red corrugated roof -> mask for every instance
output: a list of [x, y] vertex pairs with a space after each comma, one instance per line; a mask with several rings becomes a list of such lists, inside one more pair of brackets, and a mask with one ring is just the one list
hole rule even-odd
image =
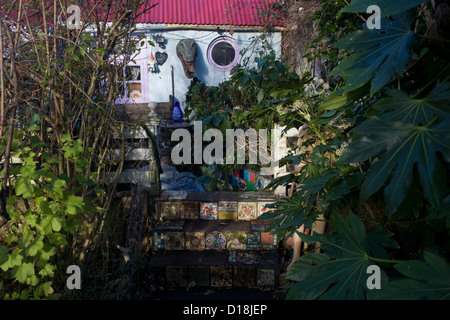
[[[264, 18], [260, 17], [262, 12], [277, 11], [271, 6], [279, 2], [276, 0], [148, 0], [149, 5], [158, 4], [139, 18], [136, 22], [141, 23], [168, 24], [197, 25], [220, 25], [243, 26], [260, 26], [264, 25]], [[281, 22], [277, 22], [278, 27], [284, 24]]]

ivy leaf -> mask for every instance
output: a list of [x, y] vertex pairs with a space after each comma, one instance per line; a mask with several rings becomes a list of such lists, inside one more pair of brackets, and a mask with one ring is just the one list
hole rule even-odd
[[[311, 236], [304, 234], [299, 234], [302, 240], [308, 243], [319, 241], [326, 250], [327, 260], [322, 254], [312, 253], [303, 256], [292, 265], [293, 270], [301, 271], [299, 275], [287, 273], [286, 278], [299, 281], [292, 287], [287, 296], [288, 299], [314, 299], [320, 296], [320, 299], [332, 300], [355, 299], [363, 299], [367, 297], [368, 291], [366, 284], [367, 276], [367, 267], [373, 264], [369, 255], [375, 246], [385, 243], [391, 243], [392, 240], [386, 239], [390, 234], [379, 232], [366, 235], [364, 226], [359, 217], [350, 212], [348, 216], [348, 222], [341, 214], [334, 213], [331, 218], [332, 224], [336, 231], [336, 236], [315, 234]], [[380, 248], [374, 251], [378, 252], [384, 249]]]
[[442, 258], [425, 250], [424, 255], [424, 261], [416, 260], [405, 261], [399, 263], [394, 266], [400, 273], [409, 278], [398, 279], [391, 281], [387, 285], [375, 298], [384, 300], [391, 299], [400, 299], [411, 300], [415, 299], [440, 300], [450, 300], [450, 265]]
[[352, 0], [349, 6], [347, 6], [339, 12], [366, 12], [368, 7], [375, 4], [381, 8], [381, 16], [389, 16], [398, 14], [406, 11], [410, 9], [414, 8], [422, 3], [429, 1], [427, 0], [399, 0], [395, 1], [387, 0], [380, 0], [376, 1], [376, 3], [372, 0]]
[[362, 203], [380, 189], [392, 174], [392, 177], [384, 191], [385, 198], [387, 202], [388, 214], [393, 214], [406, 197], [410, 186], [413, 182], [413, 173], [414, 165], [417, 164], [420, 183], [425, 198], [433, 207], [438, 208], [445, 193], [445, 170], [441, 161], [436, 153], [441, 153], [450, 160], [450, 119], [429, 127], [418, 126], [397, 121], [389, 121], [377, 117], [373, 117], [352, 130], [357, 134], [362, 136], [345, 150], [339, 162], [344, 163], [353, 163], [362, 161], [372, 157], [380, 157], [372, 166], [361, 188], [360, 196]]
[[449, 98], [450, 94], [450, 83], [447, 82], [439, 85], [432, 90], [427, 97], [420, 99], [416, 99], [410, 98], [406, 92], [399, 90], [389, 90], [387, 93], [388, 97], [383, 98], [373, 105], [373, 108], [380, 111], [385, 112], [381, 117], [387, 119], [397, 120], [410, 123], [417, 125], [427, 125], [436, 115], [439, 120], [444, 120], [450, 112], [450, 102]]
[[411, 48], [414, 43], [416, 38], [414, 33], [411, 29], [412, 16], [410, 14], [393, 17], [394, 20], [382, 19], [382, 29], [369, 29], [365, 25], [363, 30], [353, 32], [343, 39], [337, 42], [335, 45], [341, 49], [357, 51], [341, 61], [331, 74], [342, 76], [346, 81], [346, 85], [344, 89], [344, 93], [355, 90], [363, 86], [370, 81], [371, 85], [370, 93], [371, 95], [380, 89], [390, 80], [393, 73], [396, 72], [401, 75], [410, 56], [411, 52]]

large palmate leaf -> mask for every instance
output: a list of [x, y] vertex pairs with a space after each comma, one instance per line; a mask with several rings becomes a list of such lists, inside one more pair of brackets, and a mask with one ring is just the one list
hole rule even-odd
[[392, 176], [384, 192], [387, 205], [388, 214], [393, 214], [401, 203], [405, 200], [409, 188], [413, 182], [413, 169], [416, 164], [420, 183], [425, 198], [433, 207], [438, 208], [445, 193], [446, 175], [442, 162], [438, 157], [438, 153], [443, 154], [446, 159], [450, 161], [450, 117], [440, 123], [432, 124], [433, 120], [426, 126], [419, 126], [398, 121], [390, 121], [377, 117], [373, 117], [352, 130], [362, 137], [351, 144], [344, 152], [339, 161], [343, 163], [356, 163], [370, 158], [380, 157], [372, 165], [361, 189], [361, 201], [365, 201], [382, 187], [391, 175]]
[[403, 14], [398, 16], [393, 17], [393, 21], [385, 18], [381, 19], [382, 29], [369, 29], [365, 25], [363, 30], [353, 32], [343, 39], [335, 43], [339, 48], [356, 52], [343, 60], [339, 64], [332, 72], [332, 74], [342, 76], [346, 81], [346, 85], [344, 89], [344, 93], [358, 89], [370, 81], [371, 85], [370, 92], [372, 94], [382, 88], [391, 78], [394, 72], [402, 74], [405, 66], [411, 54], [411, 48], [416, 39], [415, 33], [411, 29], [411, 24], [413, 20], [411, 14]]
[[[364, 299], [368, 296], [367, 279], [367, 269], [369, 265], [373, 265], [373, 256], [381, 252], [383, 257], [387, 255], [381, 245], [398, 246], [391, 238], [392, 234], [378, 230], [367, 235], [362, 221], [354, 214], [350, 212], [347, 220], [342, 216], [336, 213], [332, 215], [331, 222], [336, 231], [336, 236], [315, 234], [311, 236], [304, 234], [298, 234], [305, 242], [310, 243], [317, 241], [321, 242], [327, 253], [309, 253], [303, 256], [295, 262], [286, 274], [286, 278], [299, 282], [292, 287], [287, 296], [288, 299], [314, 299], [320, 296], [320, 299], [332, 300], [355, 299]], [[386, 277], [383, 272], [383, 282]]]
[[428, 0], [399, 0], [395, 1], [387, 0], [352, 0], [350, 4], [340, 11], [343, 12], [366, 12], [368, 7], [372, 5], [376, 5], [380, 8], [382, 16], [389, 16], [397, 14], [413, 8], [421, 4], [421, 3], [428, 2]]
[[398, 120], [416, 125], [427, 125], [436, 116], [440, 120], [447, 118], [450, 113], [450, 83], [446, 82], [437, 86], [423, 99], [417, 99], [411, 98], [406, 92], [399, 90], [391, 90], [387, 92], [388, 97], [381, 99], [372, 106], [377, 110], [385, 112], [381, 117], [387, 119]]
[[388, 283], [375, 298], [379, 299], [394, 299], [396, 300], [401, 299], [414, 300], [412, 299], [446, 300], [450, 300], [450, 265], [442, 258], [429, 252], [424, 252], [424, 261], [418, 260], [404, 261], [393, 266], [403, 275], [408, 278], [397, 279]]

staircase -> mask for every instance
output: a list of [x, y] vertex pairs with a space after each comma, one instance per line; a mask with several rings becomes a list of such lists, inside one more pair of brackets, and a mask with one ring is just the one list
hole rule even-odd
[[157, 201], [153, 215], [155, 223], [153, 230], [153, 250], [150, 260], [151, 270], [156, 283], [168, 288], [187, 287], [235, 288], [240, 287], [252, 288], [256, 287], [266, 290], [272, 290], [276, 288], [280, 270], [280, 262], [277, 252], [278, 238], [266, 230], [269, 223], [256, 219], [265, 209], [265, 204], [276, 202], [276, 197], [271, 192], [189, 192], [184, 199], [166, 199]]

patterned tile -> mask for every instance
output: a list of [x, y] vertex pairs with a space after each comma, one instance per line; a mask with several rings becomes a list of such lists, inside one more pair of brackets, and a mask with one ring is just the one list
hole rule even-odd
[[272, 233], [268, 232], [261, 232], [261, 244], [266, 245], [264, 244], [273, 245], [274, 241], [274, 235]]
[[258, 175], [256, 175], [255, 180], [255, 187], [256, 191], [258, 191], [262, 190], [269, 185], [270, 181], [270, 180], [262, 176]]
[[264, 213], [269, 212], [274, 210], [274, 208], [271, 208], [265, 206], [267, 205], [276, 203], [274, 202], [258, 202], [258, 217]]
[[257, 190], [255, 188], [255, 183], [249, 182], [247, 182], [247, 189], [245, 190], [249, 191], [253, 191]]
[[230, 250], [246, 250], [247, 246], [247, 234], [244, 232], [229, 232], [231, 233], [226, 233], [227, 245], [227, 249]]
[[153, 237], [153, 246], [154, 250], [159, 251], [164, 251], [165, 248], [164, 243], [164, 233], [162, 232], [154, 232]]
[[204, 232], [186, 232], [185, 235], [185, 244], [186, 250], [204, 250], [206, 249], [206, 245], [205, 234]]
[[256, 174], [252, 172], [250, 172], [249, 175], [249, 182], [254, 183], [256, 183]]
[[271, 223], [271, 221], [253, 220], [251, 222], [251, 229], [254, 231], [264, 231], [268, 229], [268, 227]]
[[250, 250], [256, 250], [260, 249], [261, 241], [261, 233], [259, 232], [252, 232], [248, 234], [247, 239], [247, 249]]
[[258, 269], [257, 272], [257, 286], [261, 288], [268, 289], [273, 289], [275, 285], [275, 270], [271, 269]]
[[164, 219], [178, 219], [179, 217], [179, 202], [161, 202], [161, 217]]
[[180, 202], [180, 219], [199, 219], [199, 211], [200, 206], [199, 202], [187, 201], [184, 201]]
[[235, 263], [237, 260], [237, 252], [234, 250], [230, 250], [229, 253], [229, 263]]
[[187, 267], [185, 266], [167, 266], [166, 269], [166, 280], [169, 285], [175, 286], [186, 287], [187, 285]]
[[211, 286], [214, 287], [231, 287], [232, 285], [232, 267], [230, 266], [211, 266], [210, 273], [211, 271]]
[[226, 238], [224, 234], [220, 232], [216, 231], [213, 231], [206, 236], [206, 249], [226, 249]]
[[217, 203], [207, 203], [201, 202], [200, 205], [200, 218], [206, 220], [214, 220], [218, 219]]
[[238, 204], [237, 201], [219, 201], [218, 204], [218, 209], [219, 219], [231, 219], [236, 220], [237, 218], [237, 209]]
[[165, 249], [168, 250], [183, 250], [185, 249], [185, 245], [184, 234], [183, 232], [166, 232], [165, 235]]
[[233, 274], [234, 278], [233, 285], [236, 287], [251, 287], [255, 286], [256, 282], [256, 267], [252, 266], [234, 266], [233, 269]]
[[210, 267], [204, 266], [192, 266], [188, 267], [188, 282], [191, 286], [191, 284], [195, 284], [195, 286], [210, 286], [211, 282], [210, 281]]
[[247, 181], [241, 178], [239, 178], [238, 189], [238, 190], [242, 192], [247, 190]]
[[238, 219], [245, 220], [256, 219], [257, 217], [257, 203], [255, 202], [239, 202], [238, 205]]

